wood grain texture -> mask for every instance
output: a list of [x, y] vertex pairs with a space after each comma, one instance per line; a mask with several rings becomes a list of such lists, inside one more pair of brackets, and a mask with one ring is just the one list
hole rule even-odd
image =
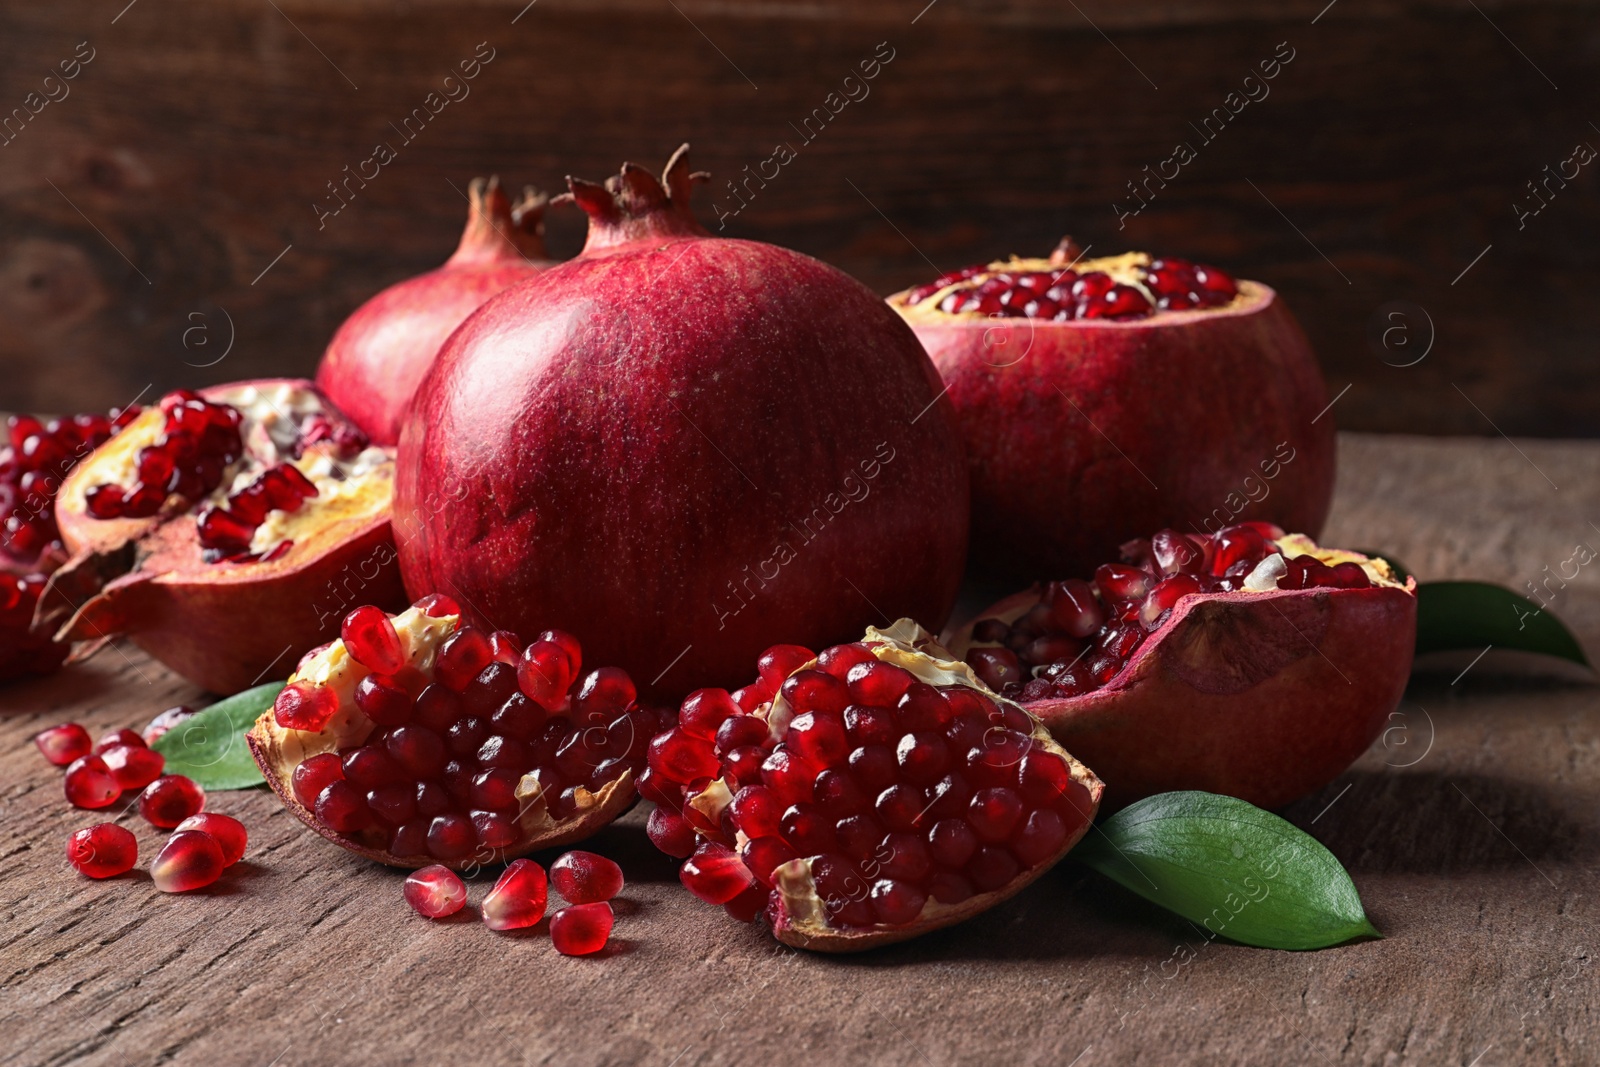
[[[788, 142], [798, 155], [727, 224], [727, 234], [788, 244], [842, 266], [885, 293], [970, 261], [1049, 248], [1064, 231], [1103, 252], [1138, 246], [1215, 261], [1280, 288], [1318, 347], [1344, 427], [1409, 432], [1582, 436], [1599, 432], [1600, 368], [1591, 356], [1600, 321], [1594, 166], [1587, 166], [1520, 228], [1512, 204], [1581, 140], [1600, 147], [1585, 101], [1594, 97], [1594, 4], [1536, 0], [1506, 5], [1324, 3], [1048, 4], [1042, 0], [842, 3], [466, 2], [139, 2], [119, 13], [85, 0], [0, 10], [0, 117], [7, 114], [86, 38], [96, 52], [65, 98], [42, 108], [0, 152], [0, 407], [54, 411], [102, 407], [183, 384], [311, 371], [338, 321], [381, 286], [439, 263], [455, 243], [470, 177], [495, 170], [510, 182], [557, 186], [568, 172], [599, 179], [626, 159], [658, 167], [681, 139], [718, 178], [699, 203], [708, 221], [738, 205], [725, 186]], [[448, 105], [409, 142], [396, 127], [482, 41], [496, 51], [464, 99]], [[1209, 144], [1192, 130], [1286, 40], [1297, 58]], [[896, 57], [809, 142], [799, 127], [884, 40]], [[1199, 155], [1121, 230], [1113, 206], [1184, 139]], [[384, 141], [398, 156], [320, 228], [314, 204]], [[1385, 352], [1368, 338], [1383, 306], [1402, 299], [1424, 309], [1404, 321], [1412, 347]], [[568, 255], [582, 243], [579, 220], [561, 213], [551, 221], [553, 248]], [[1431, 332], [1434, 350], [1416, 367], [1392, 367], [1420, 350]]]
[[[673, 865], [649, 846], [638, 809], [593, 841], [628, 872], [613, 948], [600, 960], [557, 957], [543, 926], [523, 936], [493, 935], [471, 916], [435, 926], [411, 914], [400, 900], [400, 874], [359, 860], [309, 835], [264, 791], [215, 795], [210, 807], [243, 817], [252, 835], [247, 859], [214, 888], [181, 898], [159, 895], [142, 872], [96, 884], [72, 874], [61, 853], [67, 833], [96, 819], [65, 807], [58, 779], [26, 739], [67, 716], [98, 729], [137, 724], [193, 691], [135, 652], [108, 651], [84, 667], [0, 695], [0, 1033], [0, 1062], [23, 1064], [705, 1064], [1167, 1064], [1589, 1064], [1600, 1058], [1594, 949], [1600, 930], [1594, 895], [1600, 804], [1600, 689], [1521, 671], [1491, 654], [1456, 681], [1461, 664], [1442, 664], [1418, 674], [1392, 732], [1341, 779], [1286, 811], [1346, 863], [1384, 939], [1310, 954], [1263, 951], [1216, 942], [1068, 860], [1007, 905], [958, 928], [857, 958], [825, 958], [788, 950], [693, 899], [677, 885]], [[1477, 577], [1518, 585], [1600, 536], [1586, 524], [1600, 512], [1600, 446], [1531, 442], [1475, 442], [1346, 435], [1332, 538], [1387, 548], [1427, 577]], [[1600, 585], [1586, 572], [1554, 604], [1591, 652], [1600, 652]], [[135, 816], [122, 815], [148, 857], [161, 839]]]

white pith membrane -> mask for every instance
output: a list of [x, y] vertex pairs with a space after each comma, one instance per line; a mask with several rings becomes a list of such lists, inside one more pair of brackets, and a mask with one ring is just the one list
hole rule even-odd
[[[1079, 276], [1097, 272], [1106, 274], [1113, 282], [1136, 289], [1151, 303], [1149, 314], [1128, 318], [1081, 318], [1069, 320], [1072, 324], [1111, 324], [1144, 323], [1176, 315], [1226, 313], [1260, 301], [1263, 290], [1257, 283], [1244, 279], [1233, 279], [1238, 291], [1230, 301], [1216, 306], [1166, 310], [1158, 308], [1158, 296], [1146, 282], [1146, 271], [1155, 258], [1144, 252], [1135, 251], [1117, 255], [1064, 262], [1054, 258], [1012, 257], [990, 263], [984, 270], [941, 287], [912, 304], [909, 296], [924, 286], [914, 286], [891, 295], [887, 300], [905, 318], [914, 324], [957, 321], [1004, 322], [983, 311], [944, 311], [939, 307], [949, 293], [974, 289], [981, 283], [999, 274], [1049, 274], [1059, 279], [1071, 272]], [[1042, 323], [1052, 321], [1018, 316], [1016, 321]]]
[[[1354, 563], [1361, 568], [1374, 588], [1407, 590], [1407, 584], [1398, 578], [1388, 561], [1349, 550], [1320, 546], [1309, 535], [1290, 533], [1274, 539], [1279, 549], [1260, 560], [1244, 578], [1241, 590], [1191, 593], [1179, 598], [1169, 611], [1174, 616], [1181, 613], [1185, 605], [1200, 599], [1248, 599], [1265, 594], [1358, 591], [1326, 586], [1292, 590], [1278, 589], [1277, 582], [1287, 571], [1287, 561], [1302, 556], [1313, 558], [1330, 568], [1341, 563]], [[971, 649], [1007, 647], [1001, 642], [973, 639], [973, 626], [967, 626], [947, 635], [950, 653], [964, 659]], [[1036, 599], [1021, 598], [1020, 602], [1005, 610], [984, 612], [977, 620], [996, 619], [1009, 625], [1021, 620], [1040, 602]], [[1115, 676], [1089, 693], [1110, 685], [1137, 662], [1148, 647], [1148, 643], [1125, 659]], [[1052, 664], [1036, 664], [1030, 671], [1032, 677], [1040, 677]], [[1154, 638], [1166, 626], [1164, 621], [1148, 635], [1147, 641]]]
[[[356, 451], [329, 438], [298, 448], [298, 443], [314, 419], [344, 422], [311, 388], [288, 381], [208, 389], [203, 396], [209, 403], [229, 405], [240, 412], [241, 456], [225, 468], [219, 485], [205, 497], [194, 501], [172, 493], [157, 516], [88, 521], [111, 528], [123, 523], [153, 525], [186, 514], [193, 524], [208, 507], [226, 508], [230, 496], [245, 489], [267, 470], [280, 464], [293, 466], [315, 486], [318, 494], [304, 499], [295, 511], [271, 509], [255, 529], [247, 551], [264, 556], [286, 541], [294, 542], [287, 554], [312, 541], [325, 542], [330, 532], [363, 525], [388, 512], [393, 494], [394, 452], [372, 445]], [[162, 440], [166, 415], [158, 405], [148, 408], [106, 444], [64, 484], [57, 506], [88, 517], [87, 496], [97, 487], [107, 483], [127, 487], [138, 483], [138, 452]], [[205, 562], [197, 537], [194, 550], [196, 563]], [[218, 563], [220, 572], [232, 569], [225, 563]]]
[[[929, 894], [917, 918], [904, 925], [836, 926], [829, 923], [827, 905], [818, 892], [812, 876], [812, 857], [801, 857], [779, 865], [773, 872], [774, 892], [781, 895], [787, 917], [786, 930], [776, 931], [786, 943], [802, 945], [815, 938], [823, 948], [844, 939], [899, 940], [972, 916], [1013, 895], [1054, 864], [1054, 859], [1021, 870], [1012, 881], [992, 892], [978, 892], [957, 904], [943, 904]], [[919, 681], [938, 687], [956, 685], [973, 688], [997, 703], [1027, 712], [1020, 704], [991, 692], [969, 667], [944, 649], [934, 636], [911, 619], [902, 618], [886, 628], [869, 627], [862, 641], [877, 660], [905, 669]], [[1084, 787], [1097, 805], [1101, 783], [1094, 773], [1059, 745], [1040, 722], [1029, 713], [1032, 740], [1041, 749], [1064, 760], [1073, 780]], [[781, 743], [795, 713], [781, 692], [748, 714], [766, 721], [772, 741]], [[687, 802], [716, 823], [734, 796], [726, 780], [719, 778]], [[740, 829], [736, 834], [736, 852], [740, 852], [750, 839]], [[796, 668], [792, 674], [817, 667], [816, 658]], [[1070, 834], [1061, 856], [1079, 839]], [[1094, 814], [1090, 810], [1082, 826], [1085, 831]]]
[[[260, 761], [265, 763], [284, 786], [280, 793], [293, 807], [301, 807], [288, 786], [296, 766], [322, 753], [338, 753], [363, 744], [380, 727], [356, 705], [355, 690], [372, 671], [352, 657], [340, 639], [305, 656], [287, 684], [303, 682], [329, 690], [338, 700], [338, 709], [320, 731], [303, 731], [280, 726], [271, 707], [261, 714], [249, 732]], [[574, 812], [562, 820], [551, 816], [549, 801], [533, 772], [522, 775], [516, 790], [518, 809], [516, 823], [527, 841], [579, 822], [618, 795], [633, 790], [634, 775], [627, 773], [594, 791], [580, 785], [573, 789]], [[407, 666], [431, 678], [438, 649], [462, 627], [459, 615], [430, 616], [417, 605], [391, 617]], [[370, 828], [353, 833], [333, 835], [374, 852], [385, 852], [389, 844], [383, 830]], [[553, 719], [572, 710], [572, 696], [568, 692], [560, 703], [546, 709]], [[439, 863], [434, 857], [421, 854], [398, 859], [416, 859], [419, 866]]]

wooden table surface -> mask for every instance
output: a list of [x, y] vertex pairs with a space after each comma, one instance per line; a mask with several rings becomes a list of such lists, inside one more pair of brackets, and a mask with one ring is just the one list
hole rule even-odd
[[[473, 917], [432, 925], [401, 903], [399, 874], [346, 854], [309, 834], [264, 790], [213, 795], [211, 808], [242, 817], [252, 834], [248, 858], [208, 892], [165, 897], [139, 872], [100, 884], [77, 877], [62, 857], [68, 833], [98, 820], [63, 803], [59, 778], [27, 741], [36, 730], [71, 717], [92, 730], [134, 725], [197, 693], [136, 651], [107, 650], [85, 667], [0, 691], [0, 917], [0, 1064], [390, 1064], [1081, 1064], [1592, 1064], [1600, 1062], [1600, 921], [1594, 895], [1600, 804], [1600, 688], [1493, 652], [1458, 677], [1469, 658], [1418, 671], [1392, 732], [1339, 780], [1285, 812], [1346, 863], [1384, 940], [1304, 954], [1208, 943], [1191, 927], [1067, 860], [1013, 901], [963, 926], [863, 956], [833, 959], [790, 950], [693, 899], [677, 885], [674, 865], [648, 845], [639, 809], [592, 841], [628, 873], [613, 945], [603, 959], [558, 957], [543, 926], [524, 936], [494, 935]], [[1521, 588], [1600, 536], [1600, 443], [1345, 436], [1331, 541], [1390, 550], [1425, 578], [1476, 576]], [[1594, 656], [1600, 653], [1600, 583], [1588, 567], [1552, 603]], [[148, 859], [161, 839], [135, 815], [122, 815]]]

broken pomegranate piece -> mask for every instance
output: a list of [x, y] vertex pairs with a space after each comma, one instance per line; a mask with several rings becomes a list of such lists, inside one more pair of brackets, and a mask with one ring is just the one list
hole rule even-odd
[[373, 446], [307, 382], [287, 379], [246, 382], [167, 394], [76, 467], [56, 495], [56, 516], [71, 560], [52, 576], [33, 629], [65, 641], [82, 642], [80, 657], [121, 633], [186, 678], [211, 691], [231, 693], [258, 682], [333, 636], [353, 597], [391, 608], [404, 603], [388, 519], [393, 480], [393, 452]]
[[454, 869], [506, 859], [588, 837], [631, 804], [650, 740], [673, 720], [639, 704], [629, 675], [609, 666], [583, 672], [582, 649], [570, 635], [548, 630], [526, 647], [513, 634], [485, 632], [462, 624], [455, 605], [437, 594], [392, 617], [372, 607], [357, 608], [343, 619], [344, 637], [305, 657], [272, 708], [258, 719], [246, 738], [266, 778], [295, 815], [325, 837], [352, 851], [395, 866], [420, 867], [439, 862]]
[[[797, 646], [776, 646], [761, 657], [759, 680], [735, 694], [701, 689], [684, 701], [677, 726], [652, 741], [641, 793], [697, 831], [702, 841], [681, 868], [680, 881], [697, 896], [747, 920], [752, 897], [764, 897], [774, 935], [787, 944], [828, 952], [854, 951], [904, 939], [963, 920], [1015, 894], [1056, 862], [1088, 830], [1103, 788], [1095, 775], [1062, 749], [1026, 710], [992, 693], [909, 619], [885, 630], [869, 629], [864, 641], [830, 648], [817, 655]], [[658, 836], [675, 849], [675, 834], [665, 825]]]
[[1211, 536], [1168, 530], [1124, 544], [1120, 561], [1101, 564], [1090, 577], [1043, 583], [999, 602], [945, 641], [989, 685], [1038, 716], [1057, 739], [1094, 762], [1110, 784], [1109, 804], [1120, 807], [1157, 792], [1194, 789], [1234, 795], [1262, 807], [1275, 808], [1319, 788], [1338, 775], [1376, 738], [1402, 695], [1410, 671], [1416, 624], [1415, 581], [1400, 581], [1382, 558], [1319, 546], [1307, 537], [1253, 521], [1228, 527]]

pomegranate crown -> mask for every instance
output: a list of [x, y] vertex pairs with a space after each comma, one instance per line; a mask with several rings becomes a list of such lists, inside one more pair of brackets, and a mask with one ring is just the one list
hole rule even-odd
[[551, 199], [531, 186], [525, 188], [522, 196], [514, 205], [501, 186], [498, 176], [474, 178], [468, 186], [469, 216], [457, 249], [448, 262], [453, 266], [519, 258], [537, 261], [548, 258], [543, 238], [544, 213]]
[[585, 252], [642, 239], [709, 235], [694, 217], [690, 205], [692, 183], [710, 179], [707, 172], [691, 171], [688, 159], [689, 145], [684, 143], [672, 154], [660, 180], [640, 166], [624, 162], [618, 175], [608, 178], [603, 185], [568, 176], [569, 192], [552, 199], [553, 204], [574, 203], [588, 214], [590, 222]]

